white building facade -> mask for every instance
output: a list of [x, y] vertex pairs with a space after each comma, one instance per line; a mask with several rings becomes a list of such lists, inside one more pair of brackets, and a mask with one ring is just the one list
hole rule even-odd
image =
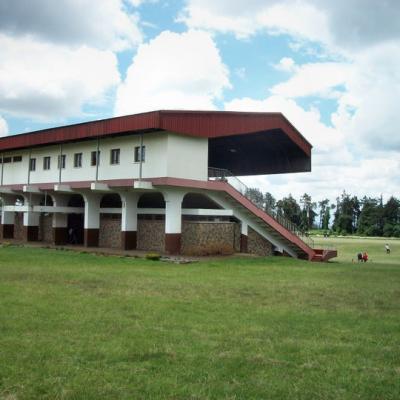
[[264, 254], [281, 253], [313, 260], [318, 252], [293, 228], [260, 210], [245, 197], [245, 192], [233, 175], [252, 175], [285, 172], [308, 171], [311, 166], [311, 146], [281, 114], [269, 113], [249, 113], [178, 111], [156, 111], [147, 113], [44, 130], [0, 139], [1, 182], [0, 189], [2, 207], [0, 235], [4, 240], [41, 241], [61, 245], [68, 244], [150, 250], [174, 254], [205, 254], [238, 251]]

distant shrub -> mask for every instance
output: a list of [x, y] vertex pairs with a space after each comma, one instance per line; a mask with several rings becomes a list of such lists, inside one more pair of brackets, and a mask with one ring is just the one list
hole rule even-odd
[[187, 255], [192, 256], [198, 256], [221, 255], [231, 255], [235, 252], [233, 246], [225, 244], [208, 244], [210, 245], [195, 246], [191, 246], [186, 249], [184, 253]]
[[161, 256], [160, 254], [156, 253], [147, 253], [145, 256], [146, 259], [156, 261], [160, 260]]

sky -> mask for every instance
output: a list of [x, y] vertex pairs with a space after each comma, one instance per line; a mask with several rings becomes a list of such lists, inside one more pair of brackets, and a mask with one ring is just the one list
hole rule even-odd
[[0, 0], [0, 137], [56, 126], [160, 109], [181, 109], [282, 112], [313, 145], [312, 172], [242, 178], [247, 185], [271, 193], [278, 199], [291, 194], [297, 198], [307, 192], [317, 201], [327, 198], [333, 200], [344, 191], [353, 195], [389, 198], [400, 195], [400, 0], [180, 0], [174, 1], [138, 0]]

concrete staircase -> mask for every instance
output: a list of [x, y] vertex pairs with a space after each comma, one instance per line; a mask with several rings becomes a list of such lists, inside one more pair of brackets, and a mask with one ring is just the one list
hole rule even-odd
[[227, 182], [218, 181], [218, 191], [213, 192], [211, 196], [215, 202], [224, 208], [232, 209], [235, 216], [242, 221], [246, 222], [251, 228], [267, 240], [272, 243], [276, 250], [282, 253], [286, 253], [292, 257], [314, 261], [318, 261], [323, 262], [337, 256], [337, 250], [315, 249], [313, 242], [310, 238], [301, 236], [293, 229], [293, 225], [290, 225], [278, 220], [261, 209], [256, 206], [253, 202]]

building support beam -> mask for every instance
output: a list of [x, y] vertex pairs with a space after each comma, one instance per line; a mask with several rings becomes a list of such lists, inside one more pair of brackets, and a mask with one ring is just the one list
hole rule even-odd
[[137, 206], [139, 198], [139, 194], [131, 192], [121, 192], [120, 195], [122, 203], [121, 230], [121, 246], [123, 250], [133, 250], [137, 248], [137, 217], [138, 211]]
[[[68, 214], [58, 213], [53, 213], [52, 224], [54, 245], [63, 245], [68, 243], [68, 237], [69, 239], [68, 230]], [[59, 193], [55, 193], [51, 195], [53, 202], [53, 207], [68, 207], [68, 202], [69, 196], [60, 194]]]
[[93, 193], [82, 193], [85, 203], [84, 228], [84, 243], [85, 247], [98, 247], [99, 243], [100, 214], [100, 205], [101, 195]]
[[240, 252], [243, 253], [247, 253], [248, 251], [248, 225], [246, 222], [242, 221], [241, 222], [241, 226], [240, 245]]
[[182, 215], [182, 202], [186, 192], [181, 190], [171, 189], [167, 189], [163, 191], [166, 206], [165, 215], [165, 251], [169, 254], [180, 254], [181, 248]]
[[40, 212], [33, 211], [34, 207], [39, 205], [40, 203], [41, 196], [36, 194], [28, 193], [30, 194], [23, 194], [24, 200], [24, 205], [28, 206], [28, 211], [25, 211], [23, 215], [24, 238], [27, 242], [32, 241], [38, 241], [39, 239]]
[[1, 214], [1, 226], [0, 224], [1, 238], [4, 239], [14, 239], [14, 231], [15, 215], [14, 211], [5, 211], [4, 206], [11, 205], [15, 205], [16, 196], [11, 194], [4, 194], [4, 193], [0, 196], [3, 203], [3, 208]]

